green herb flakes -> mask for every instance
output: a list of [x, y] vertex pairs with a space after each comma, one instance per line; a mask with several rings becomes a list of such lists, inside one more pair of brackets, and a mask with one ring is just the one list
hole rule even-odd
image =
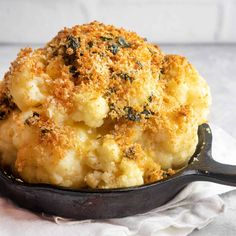
[[77, 70], [77, 68], [73, 65], [72, 65], [69, 70], [71, 72], [69, 73], [75, 74]]
[[119, 48], [117, 44], [110, 44], [112, 45], [108, 45], [110, 46], [108, 47], [110, 51], [111, 51], [113, 55], [116, 55], [118, 53], [119, 49]]
[[122, 79], [126, 81], [130, 81], [132, 83], [134, 79], [134, 78], [130, 76], [126, 73], [119, 73], [118, 76]]
[[4, 111], [0, 111], [0, 120], [3, 120], [7, 118], [7, 113]]
[[48, 133], [52, 131], [51, 130], [47, 128], [41, 128], [40, 132], [41, 130], [41, 134], [43, 134], [43, 135]]
[[129, 48], [131, 45], [127, 42], [126, 41], [123, 37], [119, 37], [118, 40], [119, 45], [124, 48]]
[[140, 68], [142, 69], [143, 67], [142, 63], [140, 61], [136, 61], [136, 63], [139, 67]]
[[91, 41], [88, 42], [88, 47], [91, 48], [93, 47], [93, 42]]
[[135, 111], [132, 107], [125, 107], [124, 110], [126, 114], [125, 113], [125, 118], [131, 121], [140, 121], [141, 119], [141, 115]]
[[100, 36], [100, 39], [103, 41], [108, 41], [112, 40], [112, 38], [107, 36]]
[[67, 37], [68, 42], [68, 46], [66, 47], [71, 48], [75, 51], [77, 48], [81, 47], [80, 46], [80, 38], [75, 38], [75, 37], [70, 35], [70, 36]]

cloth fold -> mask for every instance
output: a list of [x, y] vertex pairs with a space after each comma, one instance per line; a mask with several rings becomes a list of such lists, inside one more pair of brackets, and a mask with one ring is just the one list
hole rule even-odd
[[[187, 235], [195, 229], [201, 229], [212, 221], [215, 217], [224, 212], [226, 208], [225, 204], [218, 195], [225, 192], [235, 189], [235, 188], [208, 182], [195, 182], [190, 184], [177, 195], [176, 197], [166, 204], [158, 208], [143, 214], [117, 219], [76, 221], [55, 216], [37, 215], [14, 205], [11, 201], [0, 197], [0, 235], [5, 236], [22, 235], [23, 231], [25, 236], [29, 236], [35, 234], [38, 236], [45, 236], [54, 234], [58, 236], [65, 235], [69, 236], [74, 235], [80, 235], [87, 236], [92, 235], [101, 236], [116, 235], [123, 236], [131, 235], [142, 236], [147, 235], [170, 236]], [[213, 145], [212, 150], [214, 159], [219, 162], [234, 165], [236, 165], [236, 140], [220, 128], [211, 124], [213, 136]]]

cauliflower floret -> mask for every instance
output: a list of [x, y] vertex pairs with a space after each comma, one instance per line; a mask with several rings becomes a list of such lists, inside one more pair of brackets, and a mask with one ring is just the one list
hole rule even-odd
[[101, 143], [94, 152], [94, 153], [89, 156], [86, 160], [86, 164], [92, 168], [96, 170], [95, 171], [89, 172], [86, 176], [85, 180], [89, 186], [94, 187], [100, 187], [103, 185], [104, 187], [109, 186], [111, 187], [114, 186], [114, 177], [115, 173], [119, 170], [119, 164], [121, 157], [121, 153], [120, 149], [118, 145], [110, 135], [108, 135], [104, 137], [104, 138], [101, 142]]
[[[84, 185], [84, 178], [87, 171], [86, 167], [82, 163], [81, 158], [76, 151], [71, 149], [65, 150], [50, 150], [50, 148], [42, 150], [41, 148], [34, 143], [31, 142], [31, 144], [26, 145], [19, 149], [17, 157], [16, 166], [17, 170], [24, 179], [28, 182], [40, 182], [49, 183], [61, 186], [68, 187], [78, 187]], [[30, 151], [30, 153], [26, 152]]]
[[173, 55], [168, 55], [166, 59], [160, 80], [165, 86], [163, 104], [163, 113], [151, 120], [152, 124], [151, 128], [146, 130], [144, 134], [144, 138], [141, 141], [144, 147], [150, 154], [155, 161], [160, 163], [163, 169], [176, 168], [180, 168], [187, 164], [189, 159], [194, 152], [198, 141], [197, 134], [197, 130], [199, 125], [206, 121], [209, 110], [208, 108], [211, 101], [209, 89], [206, 83], [198, 73], [188, 62], [184, 57]]
[[77, 96], [76, 97], [76, 103], [78, 104], [77, 107], [76, 111], [72, 113], [72, 119], [76, 121], [84, 121], [86, 125], [90, 126], [91, 127], [100, 127], [103, 123], [104, 118], [106, 117], [109, 110], [108, 104], [104, 98], [100, 96], [96, 98], [88, 98], [87, 94], [81, 94]]
[[16, 101], [17, 106], [22, 110], [24, 110], [32, 106], [36, 106], [42, 104], [46, 97], [43, 94], [40, 90], [40, 87], [42, 83], [42, 79], [40, 78], [32, 78], [32, 80], [28, 81], [23, 81], [22, 78], [26, 77], [27, 79], [27, 74], [19, 74], [18, 76], [20, 77], [20, 81], [14, 81], [10, 91], [11, 91], [14, 101]]
[[96, 171], [96, 170], [94, 171], [89, 173], [85, 176], [85, 180], [88, 186], [92, 188], [97, 188], [101, 180], [102, 174], [102, 172], [100, 171]]
[[53, 98], [49, 97], [48, 96], [46, 107], [46, 115], [48, 118], [53, 120], [56, 124], [60, 125], [64, 125], [66, 123], [70, 122], [70, 119], [67, 111], [65, 107], [64, 107], [59, 103], [56, 102]]
[[125, 187], [141, 185], [144, 183], [143, 176], [143, 171], [138, 167], [137, 163], [136, 163], [132, 160], [123, 159], [120, 165], [121, 172], [122, 174], [118, 177], [117, 181], [117, 185], [121, 187]]
[[[17, 56], [21, 58], [18, 64], [12, 74], [11, 77], [9, 89], [15, 103], [21, 110], [25, 110], [31, 107], [36, 106], [41, 104], [45, 101], [47, 94], [47, 90], [45, 80], [49, 78], [46, 73], [40, 72], [43, 70], [44, 64], [39, 60], [43, 60], [40, 57], [40, 51], [36, 51], [33, 55], [30, 55], [31, 51], [24, 50]], [[35, 67], [39, 71], [38, 74], [35, 74]]]
[[101, 163], [101, 166], [104, 171], [108, 171], [114, 169], [116, 163], [120, 161], [121, 155], [120, 149], [118, 145], [112, 138], [108, 136], [109, 137], [105, 137], [101, 145], [98, 147], [96, 151], [97, 151], [98, 159], [99, 163]]
[[64, 156], [57, 164], [54, 168], [53, 175], [52, 177], [55, 184], [62, 185], [67, 187], [76, 186], [74, 185], [80, 186], [83, 182], [84, 175], [85, 169], [81, 163], [81, 159], [80, 158], [74, 150], [70, 150], [66, 151]]

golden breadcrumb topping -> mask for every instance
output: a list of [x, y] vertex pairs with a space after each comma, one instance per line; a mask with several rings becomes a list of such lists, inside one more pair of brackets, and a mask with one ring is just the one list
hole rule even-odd
[[189, 159], [194, 152], [197, 142], [197, 127], [206, 121], [210, 102], [210, 93], [207, 84], [194, 68], [184, 57], [176, 55], [165, 55], [158, 46], [150, 43], [133, 32], [128, 31], [94, 21], [92, 23], [65, 28], [43, 48], [34, 50], [27, 48], [21, 50], [0, 85], [0, 162], [2, 166], [10, 166], [15, 174], [27, 182], [34, 183], [46, 183], [74, 188], [88, 187], [95, 188], [114, 188], [134, 186], [157, 181], [172, 175], [179, 169], [187, 164]]

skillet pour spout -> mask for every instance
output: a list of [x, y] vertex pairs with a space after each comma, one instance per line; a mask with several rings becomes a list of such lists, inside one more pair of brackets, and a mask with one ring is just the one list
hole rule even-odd
[[227, 185], [236, 186], [236, 166], [221, 164], [213, 160], [211, 153], [212, 137], [211, 131], [208, 124], [202, 124], [198, 130], [198, 135], [199, 141], [195, 153], [191, 158], [187, 167], [178, 172], [174, 175], [160, 181], [145, 185], [135, 187], [115, 189], [83, 189], [75, 190], [44, 184], [29, 184], [18, 180], [4, 170], [0, 171], [0, 193], [8, 197], [20, 206], [36, 212], [43, 212], [47, 214], [80, 220], [91, 219], [102, 219], [123, 217], [143, 213], [160, 206], [171, 200], [174, 196], [188, 184], [194, 181], [209, 181]]

